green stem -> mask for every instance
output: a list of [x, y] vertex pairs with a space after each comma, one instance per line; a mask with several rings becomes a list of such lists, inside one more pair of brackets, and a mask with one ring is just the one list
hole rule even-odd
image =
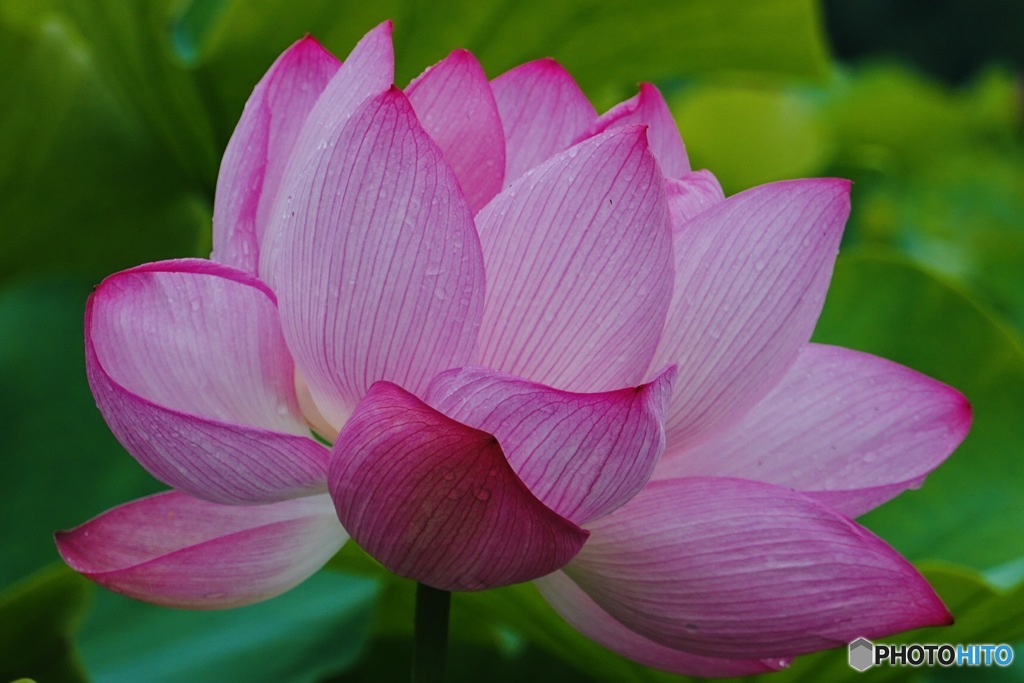
[[436, 589], [423, 584], [417, 584], [414, 630], [414, 643], [412, 669], [412, 683], [439, 683], [443, 682], [446, 656], [450, 605], [450, 592]]

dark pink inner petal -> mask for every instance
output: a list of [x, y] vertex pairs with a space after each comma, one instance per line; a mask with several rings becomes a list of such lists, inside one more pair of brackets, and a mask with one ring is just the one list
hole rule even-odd
[[517, 475], [546, 506], [578, 525], [616, 509], [639, 491], [648, 481], [664, 449], [663, 419], [669, 400], [674, 369], [667, 371], [650, 384], [609, 392], [590, 394], [565, 392], [481, 368], [467, 368], [444, 373], [435, 378], [427, 394], [427, 402], [451, 418], [495, 436]]
[[529, 580], [549, 573], [564, 565], [579, 551], [588, 534], [543, 505], [512, 471], [495, 437], [449, 419], [394, 384], [375, 383], [338, 436], [332, 456], [329, 484], [339, 518], [352, 537], [370, 554], [393, 573], [445, 590], [479, 590]]

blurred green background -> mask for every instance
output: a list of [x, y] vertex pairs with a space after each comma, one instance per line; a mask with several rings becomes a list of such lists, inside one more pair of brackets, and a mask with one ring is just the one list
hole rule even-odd
[[[322, 572], [295, 591], [261, 605], [227, 612], [201, 613], [153, 608], [96, 588], [59, 564], [50, 534], [159, 487], [114, 441], [93, 404], [84, 376], [82, 321], [85, 297], [104, 275], [148, 260], [209, 254], [211, 206], [219, 158], [249, 92], [279, 52], [310, 31], [342, 58], [365, 31], [384, 18], [394, 18], [399, 86], [457, 46], [474, 50], [492, 77], [523, 61], [551, 54], [569, 67], [600, 110], [632, 94], [641, 79], [659, 83], [673, 107], [695, 168], [710, 168], [731, 193], [757, 183], [800, 176], [839, 175], [855, 180], [852, 215], [816, 339], [870, 351], [918, 369], [962, 389], [975, 407], [975, 424], [965, 444], [924, 485], [862, 519], [925, 571], [958, 619], [953, 627], [895, 637], [908, 642], [1015, 642], [1019, 659], [1007, 670], [875, 669], [869, 679], [1024, 681], [1024, 104], [1024, 4], [1016, 0], [943, 1], [663, 0], [611, 3], [594, 0], [458, 0], [454, 2], [305, 0], [0, 0], [0, 408], [4, 427], [0, 432], [0, 682], [28, 676], [38, 681], [405, 681], [408, 670], [412, 585], [384, 575], [355, 547], [348, 547]], [[675, 681], [610, 654], [565, 626], [529, 585], [454, 597], [450, 681]], [[842, 650], [801, 658], [790, 670], [765, 680], [853, 680]]]

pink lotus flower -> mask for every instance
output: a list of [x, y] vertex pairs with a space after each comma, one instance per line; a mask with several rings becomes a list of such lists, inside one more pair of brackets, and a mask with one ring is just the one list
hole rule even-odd
[[654, 86], [599, 117], [568, 74], [550, 59], [524, 64], [489, 82], [471, 53], [457, 50], [401, 91], [394, 86], [390, 23], [370, 31], [343, 65], [308, 37], [285, 52], [256, 87], [224, 156], [216, 197], [212, 261], [186, 259], [144, 265], [110, 276], [92, 294], [86, 314], [87, 374], [100, 409], [119, 441], [146, 469], [175, 490], [123, 505], [56, 537], [66, 563], [106, 587], [143, 600], [185, 607], [231, 607], [283, 593], [321, 567], [350, 536], [394, 573], [446, 590], [473, 590], [532, 580], [558, 612], [586, 636], [645, 665], [699, 675], [745, 675], [779, 668], [791, 656], [919, 626], [948, 623], [950, 614], [910, 563], [851, 519], [917, 484], [964, 439], [970, 408], [957, 391], [888, 361], [846, 349], [807, 343], [824, 299], [849, 204], [849, 182], [829, 178], [763, 185], [726, 199], [711, 173], [691, 170], [672, 116]]

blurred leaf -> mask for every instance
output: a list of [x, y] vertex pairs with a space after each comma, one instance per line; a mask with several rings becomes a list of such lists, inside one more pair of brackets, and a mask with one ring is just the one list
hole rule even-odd
[[72, 647], [72, 635], [82, 618], [92, 587], [86, 580], [63, 566], [53, 566], [36, 573], [0, 594], [0, 680], [4, 681], [27, 676], [45, 682], [73, 683], [87, 680]]
[[818, 78], [826, 72], [827, 54], [817, 4], [811, 0], [646, 0], [630, 3], [608, 3], [597, 0], [568, 0], [564, 2], [489, 0], [460, 0], [443, 4], [424, 0], [384, 0], [374, 3], [347, 3], [342, 6], [332, 0], [316, 0], [300, 3], [277, 0], [255, 3], [244, 0], [192, 0], [186, 11], [196, 15], [223, 6], [219, 19], [204, 19], [202, 27], [190, 31], [188, 55], [217, 87], [222, 110], [235, 117], [258, 78], [285, 47], [310, 31], [341, 58], [367, 30], [384, 19], [394, 19], [398, 82], [401, 86], [456, 47], [472, 49], [492, 77], [522, 62], [550, 55], [562, 61], [599, 105], [609, 105], [642, 80], [654, 80], [707, 71], [732, 70]]
[[[586, 638], [560, 618], [531, 584], [527, 583], [487, 591], [455, 593], [452, 598], [450, 661], [466, 658], [465, 664], [454, 665], [467, 674], [460, 680], [479, 680], [480, 672], [499, 668], [507, 672], [529, 673], [529, 680], [539, 683], [582, 680], [615, 683], [681, 682], [687, 679], [643, 667], [607, 650]], [[334, 569], [355, 572], [374, 577], [382, 586], [376, 612], [370, 658], [352, 672], [336, 679], [345, 682], [381, 680], [373, 677], [382, 647], [392, 647], [390, 669], [405, 676], [409, 670], [416, 583], [392, 575], [370, 558], [354, 543], [350, 541], [329, 566]], [[487, 662], [486, 652], [490, 652], [490, 664], [473, 674], [471, 662]]]
[[[883, 643], [967, 643], [1006, 643], [1024, 637], [1024, 583], [1009, 591], [1001, 591], [988, 584], [980, 574], [959, 566], [935, 562], [919, 564], [919, 568], [955, 616], [956, 621], [952, 626], [912, 630], [894, 637], [874, 640]], [[862, 674], [848, 667], [846, 647], [800, 658], [786, 671], [762, 680], [789, 681], [820, 680], [834, 681], [859, 680]], [[990, 680], [989, 674], [1002, 670], [997, 667], [960, 669], [960, 674], [950, 675], [936, 667], [932, 670], [883, 666], [871, 669], [870, 681], [941, 680], [979, 680], [980, 671], [984, 672], [985, 680]]]
[[366, 642], [377, 584], [373, 580], [323, 571], [283, 595], [256, 605], [222, 611], [189, 611], [164, 608], [142, 603], [105, 591], [98, 592], [96, 602], [80, 632], [78, 642], [83, 660], [93, 682], [158, 683], [244, 681], [251, 683], [307, 682], [350, 666]]
[[[166, 155], [145, 125], [114, 93], [103, 64], [95, 59], [96, 44], [88, 41], [67, 16], [47, 9], [44, 3], [22, 3], [0, 0], [0, 193], [5, 199], [0, 205], [0, 283], [39, 272], [63, 271], [95, 280], [112, 271], [147, 260], [194, 254], [199, 228], [209, 225], [209, 209], [197, 198], [182, 172]], [[142, 39], [125, 35], [122, 40]]]
[[770, 181], [814, 175], [826, 164], [831, 153], [831, 139], [820, 119], [819, 108], [802, 90], [765, 85], [751, 86], [704, 83], [684, 89], [672, 102], [672, 109], [684, 137], [693, 168], [711, 168], [728, 195]]
[[0, 438], [0, 518], [13, 521], [5, 525], [3, 557], [0, 561], [0, 586], [58, 559], [52, 536], [54, 530], [74, 526], [112, 506], [158, 489], [158, 484], [117, 444], [96, 408], [85, 378], [82, 321], [87, 287], [76, 283], [46, 281], [0, 290], [0, 385], [0, 413], [5, 416]]
[[1013, 75], [996, 72], [989, 72], [969, 90], [956, 92], [896, 64], [882, 64], [856, 71], [834, 80], [822, 110], [834, 133], [839, 165], [873, 168], [898, 173], [913, 169], [923, 169], [958, 148], [975, 148], [980, 144], [1002, 145], [1011, 141], [1019, 128], [1022, 107]]
[[142, 0], [126, 3], [120, 0], [0, 0], [0, 145], [0, 192], [8, 199], [0, 209], [0, 223], [8, 226], [0, 246], [0, 280], [60, 269], [93, 279], [139, 262], [202, 253], [208, 245], [209, 202], [222, 149], [250, 91], [279, 52], [306, 32], [314, 32], [340, 55], [346, 54], [366, 29], [385, 18], [394, 17], [401, 84], [457, 46], [475, 47], [492, 74], [549, 53], [563, 60], [595, 98], [608, 105], [638, 81], [720, 69], [820, 76], [827, 57], [816, 7], [812, 0], [730, 0], [718, 3], [653, 0], [621, 7], [585, 0], [557, 4], [460, 1], [456, 6], [404, 0], [338, 5], [334, 0], [245, 2], [241, 0]]
[[154, 139], [160, 142], [193, 181], [209, 188], [213, 187], [223, 142], [214, 127], [223, 122], [209, 107], [199, 83], [175, 56], [170, 28], [176, 8], [181, 4], [175, 0], [139, 0], [127, 3], [122, 0], [48, 0], [72, 21], [89, 47], [96, 68], [116, 99], [143, 122]]
[[850, 241], [879, 242], [898, 247], [919, 262], [970, 284], [992, 305], [1011, 318], [1020, 329], [1024, 329], [1024, 150], [1013, 155], [1014, 149], [954, 151], [915, 173], [868, 184], [851, 222]]
[[171, 33], [174, 50], [183, 62], [189, 65], [194, 64], [199, 57], [200, 50], [207, 40], [210, 32], [214, 30], [224, 10], [227, 0], [191, 0], [174, 22]]
[[983, 570], [1024, 556], [1024, 535], [1019, 534], [1024, 516], [1024, 502], [1019, 479], [1020, 457], [1024, 450], [1024, 423], [1019, 419], [1024, 401], [1024, 353], [1016, 337], [970, 298], [919, 268], [897, 257], [850, 253], [840, 258], [814, 340], [852, 347], [900, 362], [956, 387], [966, 395], [974, 409], [974, 421], [968, 438], [953, 456], [929, 476], [921, 490], [909, 491], [860, 520], [911, 559], [941, 559]]
[[[472, 682], [485, 680], [489, 683], [519, 683], [523, 681], [569, 683], [591, 683], [596, 679], [572, 666], [569, 662], [524, 643], [514, 653], [506, 654], [491, 647], [468, 641], [450, 642], [445, 680], [450, 682], [463, 681]], [[381, 681], [404, 681], [410, 676], [412, 640], [408, 637], [382, 637], [373, 642], [356, 667], [329, 680], [333, 683], [377, 683]]]

